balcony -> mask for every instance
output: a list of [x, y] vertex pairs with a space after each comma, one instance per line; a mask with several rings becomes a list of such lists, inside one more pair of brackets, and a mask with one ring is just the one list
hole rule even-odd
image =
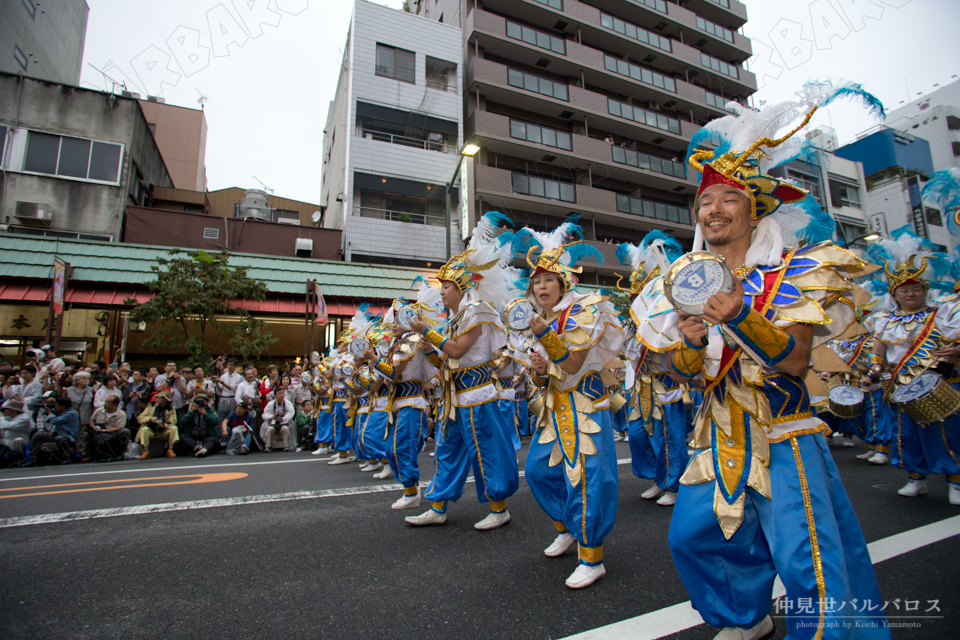
[[[745, 5], [737, 0], [687, 0], [685, 8], [709, 20], [729, 26], [734, 29], [742, 27], [747, 21], [747, 10]], [[671, 15], [677, 7], [671, 6]]]
[[438, 141], [427, 140], [409, 137], [377, 131], [357, 128], [356, 135], [366, 139], [430, 151], [451, 154], [459, 153], [456, 145], [451, 145]]
[[513, 171], [488, 166], [475, 165], [476, 191], [479, 197], [493, 208], [509, 214], [513, 211], [532, 211], [551, 217], [564, 218], [572, 213], [580, 213], [584, 219], [594, 220], [600, 224], [641, 231], [657, 228], [669, 232], [678, 238], [693, 238], [693, 226], [645, 216], [641, 214], [629, 213], [618, 211], [617, 193], [580, 184], [575, 185], [576, 203], [571, 203], [529, 195], [515, 193], [513, 189]]
[[[420, 261], [444, 261], [446, 254], [445, 229], [446, 220], [440, 216], [430, 216], [425, 214], [375, 209], [364, 207], [355, 207], [352, 215], [347, 217], [343, 234], [347, 261], [354, 254]], [[454, 218], [451, 229], [452, 246], [459, 246], [459, 232]]]
[[[682, 153], [671, 159], [656, 154], [658, 171], [653, 169], [653, 163], [647, 161], [643, 166], [636, 158], [637, 153], [604, 141], [577, 134], [570, 134], [573, 146], [570, 150], [522, 140], [512, 135], [511, 118], [484, 111], [474, 111], [465, 124], [465, 136], [479, 138], [483, 147], [488, 151], [542, 163], [546, 154], [561, 159], [559, 165], [566, 170], [570, 168], [585, 170], [589, 167], [615, 179], [643, 187], [678, 193], [694, 194], [696, 186], [672, 168], [682, 161]], [[633, 154], [632, 161], [628, 163], [626, 157], [628, 151]], [[664, 170], [661, 161], [670, 165], [669, 172]], [[616, 153], [623, 152], [623, 159]]]

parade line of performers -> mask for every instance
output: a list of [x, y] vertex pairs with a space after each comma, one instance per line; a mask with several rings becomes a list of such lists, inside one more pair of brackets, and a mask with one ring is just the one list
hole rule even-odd
[[[576, 543], [580, 562], [565, 583], [572, 589], [587, 587], [606, 574], [603, 541], [614, 526], [619, 501], [615, 435], [628, 435], [634, 475], [655, 482], [641, 497], [674, 507], [668, 539], [675, 564], [697, 611], [724, 639], [753, 640], [774, 635], [771, 607], [774, 579], [781, 578], [788, 601], [814, 603], [807, 613], [784, 617], [790, 638], [890, 638], [884, 613], [836, 603], [882, 602], [866, 543], [827, 445], [831, 434], [860, 437], [869, 444], [868, 463], [894, 465], [904, 471], [903, 497], [927, 494], [926, 475], [947, 475], [950, 503], [960, 505], [960, 416], [946, 409], [934, 420], [918, 419], [899, 392], [921, 379], [938, 394], [958, 384], [960, 294], [928, 302], [958, 261], [934, 252], [925, 241], [901, 229], [860, 255], [830, 242], [834, 224], [802, 188], [770, 175], [768, 170], [804, 152], [795, 134], [817, 109], [840, 97], [859, 98], [881, 115], [883, 107], [854, 84], [810, 83], [791, 101], [734, 114], [710, 123], [691, 145], [689, 164], [702, 175], [695, 202], [696, 228], [692, 249], [721, 255], [735, 276], [732, 291], [713, 294], [696, 317], [675, 309], [664, 290], [667, 270], [684, 251], [670, 235], [654, 230], [638, 245], [622, 245], [616, 255], [632, 269], [630, 313], [620, 316], [604, 292], [577, 291], [578, 262], [603, 260], [583, 239], [575, 217], [551, 232], [519, 229], [504, 215], [489, 212], [478, 225], [466, 250], [443, 264], [432, 283], [422, 282], [416, 303], [397, 299], [382, 318], [360, 311], [337, 341], [336, 350], [318, 365], [317, 454], [332, 453], [331, 466], [361, 460], [364, 469], [395, 477], [405, 487], [392, 508], [424, 510], [404, 519], [412, 526], [444, 525], [472, 471], [478, 500], [491, 510], [474, 528], [489, 531], [509, 523], [508, 501], [519, 487], [518, 456], [522, 437], [531, 437], [524, 475], [541, 509], [546, 557], [561, 557]], [[418, 460], [431, 421], [435, 426], [435, 468], [428, 486], [421, 487]], [[956, 174], [949, 174], [936, 195], [946, 209], [960, 202]], [[528, 320], [509, 315], [519, 298], [527, 300]], [[872, 273], [873, 294], [855, 283]]]

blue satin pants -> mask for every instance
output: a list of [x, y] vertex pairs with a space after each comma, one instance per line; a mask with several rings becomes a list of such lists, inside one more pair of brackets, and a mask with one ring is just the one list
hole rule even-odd
[[[695, 608], [707, 623], [715, 627], [754, 626], [768, 614], [787, 617], [776, 621], [779, 626], [786, 624], [788, 637], [794, 640], [814, 638], [821, 627], [823, 639], [890, 639], [890, 630], [884, 627], [882, 602], [865, 540], [823, 436], [814, 433], [770, 445], [771, 500], [747, 488], [743, 521], [729, 541], [724, 538], [713, 509], [715, 481], [681, 486], [672, 517], [668, 539], [675, 563]], [[787, 590], [784, 606], [771, 614], [773, 583], [778, 574]], [[879, 606], [859, 612], [865, 600]], [[867, 623], [867, 628], [858, 628], [857, 622]], [[711, 455], [709, 450], [697, 455]], [[821, 610], [820, 601], [828, 603]]]
[[340, 452], [346, 452], [352, 449], [354, 445], [351, 428], [346, 426], [346, 423], [348, 418], [346, 408], [348, 403], [334, 401], [331, 413], [329, 414], [330, 422], [330, 429], [332, 433], [331, 444], [334, 450]]
[[832, 428], [841, 433], [855, 435], [872, 445], [886, 445], [890, 443], [892, 435], [891, 413], [887, 405], [883, 400], [883, 388], [869, 392], [865, 392], [865, 401], [862, 414], [854, 418], [836, 418], [835, 423], [830, 423]]
[[516, 402], [516, 412], [517, 420], [520, 436], [523, 437], [530, 436], [532, 431], [533, 423], [533, 417], [529, 415], [529, 409], [527, 401], [524, 399], [518, 399]]
[[646, 430], [642, 418], [630, 422], [628, 431], [629, 437], [629, 446], [631, 454], [631, 469], [635, 476], [642, 479], [655, 480], [657, 467], [656, 452], [651, 437]]
[[515, 451], [519, 451], [522, 445], [520, 439], [516, 416], [516, 400], [497, 400], [498, 407], [502, 415], [502, 423], [507, 432]]
[[362, 460], [380, 460], [386, 457], [386, 449], [387, 423], [389, 414], [385, 411], [372, 411], [365, 414], [358, 414], [357, 419], [358, 426], [357, 430], [356, 451], [357, 457]]
[[[665, 490], [677, 492], [679, 485], [679, 480], [686, 468], [689, 458], [686, 445], [687, 419], [684, 404], [679, 400], [662, 406], [663, 419], [651, 419], [653, 423], [653, 435], [648, 435], [641, 420], [633, 421], [638, 425], [630, 431], [630, 444], [634, 474], [641, 478], [655, 480], [658, 487]], [[633, 443], [635, 431], [640, 431], [636, 451]]]
[[960, 414], [955, 414], [942, 421], [920, 426], [904, 411], [895, 405], [888, 403], [893, 432], [891, 464], [908, 472], [925, 476], [929, 474], [960, 474]]
[[329, 444], [333, 442], [332, 417], [332, 413], [328, 413], [324, 410], [321, 410], [317, 419], [317, 425], [316, 434], [314, 442]]
[[393, 423], [387, 425], [386, 446], [386, 455], [395, 478], [406, 488], [416, 486], [419, 482], [419, 475], [418, 456], [424, 442], [427, 419], [427, 410], [410, 406], [397, 409], [393, 415]]

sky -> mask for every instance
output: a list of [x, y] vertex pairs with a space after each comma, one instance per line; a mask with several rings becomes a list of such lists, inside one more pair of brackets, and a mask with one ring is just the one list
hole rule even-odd
[[[211, 190], [231, 187], [260, 188], [261, 182], [279, 196], [314, 203], [319, 202], [323, 132], [329, 104], [335, 93], [353, 3], [348, 0], [87, 0], [90, 9], [80, 85], [111, 90], [113, 80], [124, 82], [129, 90], [164, 97], [168, 103], [199, 109], [201, 96], [209, 130], [206, 153], [208, 186]], [[843, 79], [859, 82], [892, 110], [935, 88], [955, 81], [960, 73], [960, 39], [955, 36], [960, 19], [960, 3], [955, 0], [746, 0], [749, 21], [743, 30], [753, 41], [754, 54], [747, 66], [759, 76], [755, 103], [787, 99], [808, 80]], [[854, 105], [840, 104], [815, 117], [811, 125], [834, 126], [842, 144], [879, 122]], [[403, 0], [383, 0], [379, 3], [399, 9]], [[252, 17], [265, 4], [266, 12]]]

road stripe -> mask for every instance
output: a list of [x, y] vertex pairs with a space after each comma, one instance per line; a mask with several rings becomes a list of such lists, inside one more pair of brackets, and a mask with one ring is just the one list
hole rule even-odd
[[[567, 637], [562, 640], [654, 640], [705, 624], [701, 616], [692, 607], [690, 601], [681, 603], [616, 623]], [[960, 515], [872, 542], [867, 544], [872, 563], [876, 564], [960, 534]], [[774, 586], [773, 599], [785, 595], [785, 589], [778, 578]]]
[[[241, 479], [249, 476], [245, 473], [215, 473], [149, 477], [128, 479], [106, 480], [87, 482], [46, 485], [0, 489], [0, 499], [4, 499], [74, 493], [150, 487], [214, 483]], [[11, 494], [6, 492], [23, 491], [27, 493]], [[66, 489], [66, 487], [83, 487], [81, 488]], [[51, 491], [48, 489], [60, 489]]]
[[[266, 503], [381, 493], [402, 490], [402, 484], [386, 484], [361, 487], [293, 492], [196, 501], [187, 501], [92, 510], [78, 511], [0, 519], [0, 529], [36, 525], [112, 517], [147, 514], [195, 509], [214, 508]], [[630, 459], [618, 459], [618, 465], [629, 464]], [[474, 483], [474, 478], [470, 475], [465, 482]], [[420, 487], [426, 487], [428, 482], [421, 482]], [[239, 465], [211, 465], [219, 467]], [[525, 473], [521, 471], [519, 476], [524, 477]], [[88, 474], [66, 474], [70, 475], [90, 475]]]

